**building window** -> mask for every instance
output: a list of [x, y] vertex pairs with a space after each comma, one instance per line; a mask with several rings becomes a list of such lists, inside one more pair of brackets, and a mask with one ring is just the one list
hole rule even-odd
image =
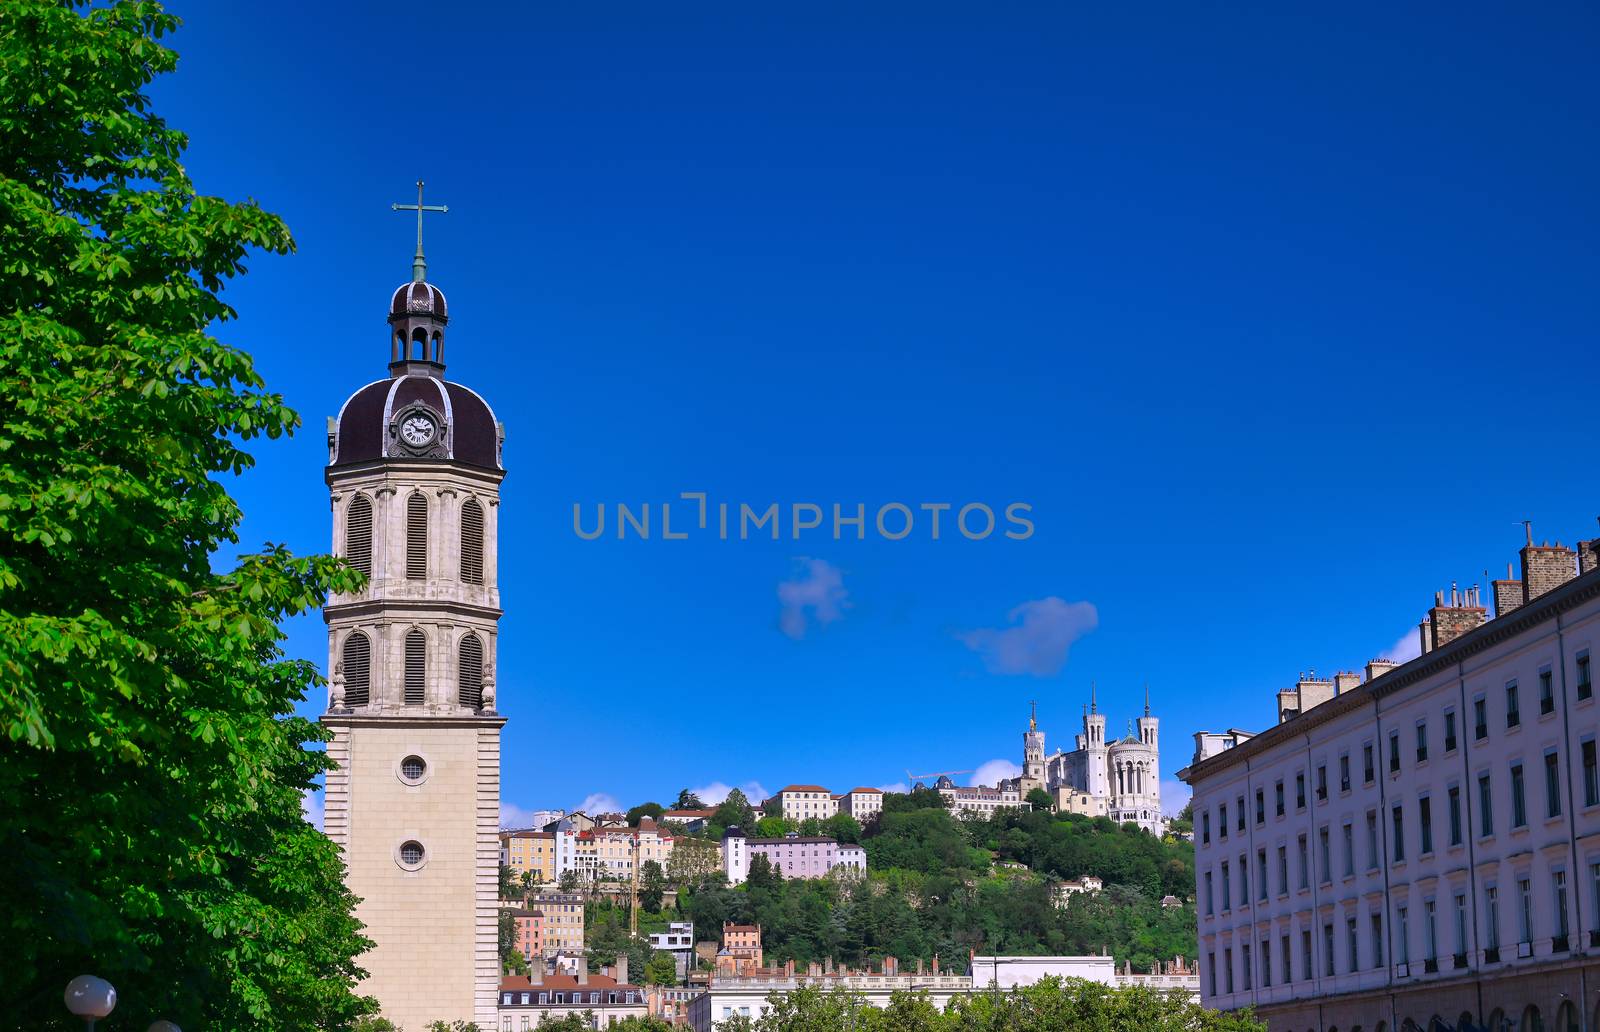
[[1307, 928], [1302, 930], [1301, 936], [1302, 954], [1302, 969], [1306, 978], [1311, 978], [1314, 970], [1312, 947], [1312, 931]]
[[1455, 714], [1453, 710], [1444, 712], [1444, 749], [1447, 754], [1455, 751], [1457, 746]]
[[1378, 856], [1378, 837], [1377, 814], [1375, 810], [1369, 810], [1366, 814], [1366, 834], [1368, 846], [1367, 863], [1368, 870], [1375, 870], [1379, 867]]
[[1304, 890], [1309, 889], [1309, 860], [1306, 835], [1300, 834], [1298, 838], [1300, 873], [1300, 880], [1299, 889]]
[[1238, 872], [1240, 876], [1239, 897], [1242, 905], [1246, 904], [1250, 898], [1248, 880], [1249, 874], [1248, 859], [1246, 855], [1240, 854], [1238, 862]]
[[[1600, 931], [1600, 862], [1591, 862], [1590, 867], [1594, 917], [1593, 928]], [[1596, 934], [1592, 930], [1591, 935]]]
[[1475, 731], [1475, 740], [1481, 740], [1487, 738], [1486, 700], [1482, 697], [1478, 697], [1474, 701]]
[[[1207, 963], [1206, 965], [1208, 973], [1210, 990], [1210, 995], [1214, 997], [1217, 995], [1217, 980], [1216, 955], [1214, 951], [1207, 953]], [[730, 1016], [725, 1012], [724, 1017]]]
[[1418, 800], [1420, 828], [1420, 855], [1425, 855], [1433, 853], [1431, 825], [1431, 799], [1427, 796], [1422, 796]]
[[1242, 834], [1246, 831], [1246, 815], [1245, 798], [1241, 795], [1236, 799], [1237, 807], [1237, 831]]
[[1339, 759], [1340, 765], [1340, 786], [1341, 792], [1347, 792], [1351, 790], [1350, 770], [1349, 759], [1348, 755], [1341, 755]]
[[1405, 845], [1402, 806], [1396, 805], [1392, 809], [1393, 827], [1393, 845], [1392, 854], [1395, 862], [1402, 862], [1405, 858]]
[[342, 664], [344, 680], [344, 698], [346, 706], [364, 706], [370, 703], [370, 664], [371, 650], [370, 641], [364, 633], [357, 631], [347, 636], [342, 649]]
[[416, 492], [407, 498], [406, 550], [406, 575], [408, 579], [427, 579], [428, 503], [424, 495]]
[[1293, 976], [1291, 941], [1289, 934], [1284, 933], [1281, 938], [1281, 957], [1283, 982], [1293, 982]]
[[1222, 909], [1225, 913], [1231, 909], [1231, 884], [1228, 861], [1223, 861], [1220, 867], [1222, 896]]
[[1425, 722], [1419, 722], [1416, 726], [1416, 757], [1418, 764], [1426, 761], [1428, 756], [1427, 743], [1427, 731]]
[[1211, 819], [1209, 811], [1202, 812], [1202, 844], [1210, 844], [1210, 839]]
[[1331, 883], [1332, 877], [1332, 870], [1329, 839], [1329, 829], [1325, 824], [1319, 831], [1320, 882], [1324, 884]]
[[1303, 772], [1296, 775], [1297, 809], [1303, 810], [1306, 805], [1306, 791], [1305, 776]]
[[1289, 892], [1289, 872], [1286, 846], [1279, 845], [1277, 849], [1279, 876], [1280, 894], [1286, 896]]
[[1486, 837], [1494, 834], [1491, 777], [1486, 773], [1479, 776], [1478, 783], [1480, 794], [1480, 824], [1481, 828], [1480, 837]]
[[1269, 889], [1267, 859], [1266, 849], [1262, 848], [1258, 850], [1258, 899], [1265, 902], [1269, 895]]
[[1396, 961], [1400, 964], [1409, 964], [1408, 921], [1408, 909], [1404, 904], [1397, 907], [1397, 936], [1395, 949]]
[[1282, 817], [1285, 815], [1285, 798], [1284, 785], [1282, 780], [1278, 780], [1275, 784], [1275, 816]]
[[1228, 826], [1227, 809], [1226, 804], [1219, 804], [1218, 810], [1219, 830], [1219, 837], [1225, 841], [1228, 836]]
[[1555, 935], [1560, 938], [1565, 939], [1569, 933], [1567, 909], [1568, 905], [1566, 875], [1564, 870], [1557, 870], [1553, 872], [1555, 916]]
[[458, 671], [458, 700], [461, 705], [475, 710], [483, 707], [483, 684], [484, 650], [481, 639], [474, 633], [469, 633], [460, 641]]
[[1496, 886], [1490, 885], [1485, 888], [1484, 900], [1485, 904], [1485, 947], [1489, 950], [1498, 950], [1500, 942], [1498, 926], [1498, 891]]
[[1334, 939], [1333, 924], [1330, 922], [1323, 924], [1325, 957], [1324, 970], [1326, 976], [1331, 977], [1335, 975], [1334, 951]]
[[1363, 745], [1363, 767], [1364, 783], [1369, 784], [1373, 782], [1375, 776], [1374, 763], [1373, 746], [1370, 742]]
[[1348, 968], [1350, 972], [1359, 971], [1358, 930], [1357, 919], [1353, 916], [1349, 916], [1346, 921], [1347, 929]]
[[464, 583], [479, 585], [484, 584], [484, 558], [485, 524], [483, 507], [474, 499], [468, 499], [463, 505], [461, 512], [461, 539], [460, 576]]
[[1533, 922], [1532, 917], [1532, 899], [1531, 880], [1521, 878], [1518, 882], [1519, 900], [1519, 930], [1521, 943], [1531, 943]]
[[1465, 894], [1457, 893], [1454, 897], [1454, 953], [1459, 962], [1457, 966], [1464, 966], [1464, 960], [1467, 949], [1467, 911]]
[[1559, 788], [1559, 764], [1557, 752], [1551, 751], [1545, 755], [1544, 760], [1547, 803], [1547, 818], [1554, 818], [1561, 815], [1561, 800]]
[[1328, 793], [1326, 767], [1325, 765], [1319, 765], [1317, 769], [1317, 786], [1316, 793], [1318, 801], [1326, 801]]
[[1212, 872], [1208, 870], [1204, 874], [1204, 887], [1205, 911], [1207, 915], [1213, 914], [1213, 877]]
[[1381, 915], [1377, 912], [1371, 912], [1370, 917], [1371, 945], [1371, 954], [1374, 968], [1383, 967], [1383, 939]]
[[1597, 769], [1596, 743], [1593, 738], [1581, 743], [1586, 806], [1594, 806], [1600, 803], [1600, 769]]
[[425, 859], [426, 853], [421, 843], [415, 840], [408, 840], [401, 844], [398, 851], [398, 856], [401, 866], [409, 870], [415, 870], [421, 867]]
[[1514, 680], [1507, 683], [1505, 690], [1506, 694], [1506, 725], [1508, 729], [1519, 726], [1520, 722], [1519, 697], [1518, 683]]
[[1510, 767], [1512, 802], [1512, 828], [1526, 827], [1526, 814], [1523, 769], [1521, 763], [1515, 763]]
[[1270, 987], [1272, 983], [1271, 968], [1270, 939], [1263, 939], [1260, 944], [1259, 952], [1261, 973], [1261, 984], [1263, 988]]
[[351, 567], [370, 577], [372, 570], [372, 503], [365, 494], [358, 494], [350, 501], [346, 517], [346, 559]]
[[1241, 945], [1242, 990], [1247, 991], [1252, 990], [1251, 946], [1247, 943]]
[[1577, 668], [1577, 699], [1586, 700], [1592, 697], [1592, 686], [1589, 654], [1586, 650], [1577, 654], [1576, 660]]
[[1539, 695], [1540, 715], [1546, 715], [1553, 713], [1554, 708], [1552, 671], [1547, 667], [1540, 670], [1539, 675]]
[[1451, 786], [1448, 790], [1448, 798], [1450, 845], [1455, 846], [1462, 844], [1462, 828], [1459, 786]]
[[402, 780], [411, 785], [420, 784], [423, 780], [427, 770], [426, 762], [419, 756], [413, 754], [405, 757], [400, 763], [400, 772]]
[[1345, 823], [1342, 828], [1343, 834], [1343, 846], [1344, 876], [1348, 878], [1354, 875], [1354, 841], [1353, 828], [1351, 824]]
[[1433, 965], [1436, 961], [1437, 955], [1436, 922], [1435, 901], [1431, 900], [1425, 900], [1425, 949], [1424, 960], [1426, 965]]
[[404, 642], [404, 669], [403, 692], [404, 704], [409, 706], [422, 705], [426, 702], [426, 637], [420, 629], [412, 629], [406, 634]]
[[1398, 732], [1391, 732], [1389, 738], [1389, 771], [1397, 774], [1400, 770], [1400, 754], [1399, 737]]
[[1257, 789], [1255, 795], [1255, 812], [1256, 824], [1259, 826], [1264, 824], [1265, 818], [1264, 790]]

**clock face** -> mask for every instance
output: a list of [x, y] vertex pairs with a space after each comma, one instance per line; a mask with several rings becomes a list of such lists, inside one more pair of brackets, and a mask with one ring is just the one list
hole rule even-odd
[[436, 432], [436, 426], [432, 419], [426, 415], [418, 413], [406, 417], [400, 427], [400, 434], [403, 440], [411, 446], [418, 447], [425, 445], [432, 440]]

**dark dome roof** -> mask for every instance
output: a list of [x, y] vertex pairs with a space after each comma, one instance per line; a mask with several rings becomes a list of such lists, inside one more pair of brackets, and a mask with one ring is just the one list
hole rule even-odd
[[389, 457], [389, 425], [395, 413], [414, 403], [424, 404], [441, 415], [446, 429], [444, 442], [448, 459], [490, 469], [500, 469], [497, 420], [485, 400], [469, 388], [428, 375], [415, 373], [373, 382], [356, 391], [343, 405], [336, 421], [332, 466], [342, 466]]
[[403, 284], [394, 292], [391, 302], [391, 316], [426, 315], [443, 320], [447, 320], [447, 304], [443, 291], [428, 282], [413, 282]]

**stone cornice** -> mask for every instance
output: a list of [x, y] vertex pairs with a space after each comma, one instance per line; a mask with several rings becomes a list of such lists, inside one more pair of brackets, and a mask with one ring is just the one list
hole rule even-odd
[[500, 728], [507, 724], [508, 717], [501, 715], [426, 715], [397, 713], [393, 715], [325, 713], [319, 717], [319, 722], [331, 727], [348, 727], [417, 728], [461, 727]]
[[1305, 735], [1313, 729], [1439, 673], [1600, 596], [1600, 569], [1581, 575], [1504, 616], [1498, 617], [1453, 641], [1389, 671], [1286, 722], [1268, 729], [1239, 745], [1180, 770], [1177, 776], [1191, 786], [1291, 739]]
[[503, 481], [506, 474], [504, 470], [494, 470], [449, 460], [429, 460], [399, 457], [383, 458], [360, 463], [325, 468], [325, 481], [330, 487], [356, 480], [364, 480], [376, 476], [393, 476], [449, 474], [495, 486]]
[[399, 620], [421, 613], [470, 616], [497, 621], [504, 615], [501, 609], [448, 599], [412, 599], [375, 598], [351, 602], [326, 604], [323, 608], [325, 622], [331, 623], [335, 618], [392, 616]]

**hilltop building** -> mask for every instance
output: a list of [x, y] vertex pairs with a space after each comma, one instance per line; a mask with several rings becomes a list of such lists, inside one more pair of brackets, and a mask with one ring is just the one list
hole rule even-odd
[[1127, 738], [1107, 741], [1105, 716], [1098, 711], [1095, 688], [1091, 686], [1091, 699], [1085, 710], [1082, 730], [1075, 738], [1075, 750], [1045, 756], [1045, 733], [1039, 729], [1035, 715], [1030, 714], [1028, 730], [1024, 734], [1024, 759], [1022, 776], [1002, 782], [998, 789], [1014, 791], [1023, 802], [1031, 789], [1040, 788], [1050, 794], [1058, 811], [1108, 817], [1119, 823], [1133, 823], [1151, 833], [1160, 835], [1165, 825], [1160, 800], [1159, 749], [1159, 719], [1151, 715], [1148, 687], [1143, 716], [1130, 723]]

